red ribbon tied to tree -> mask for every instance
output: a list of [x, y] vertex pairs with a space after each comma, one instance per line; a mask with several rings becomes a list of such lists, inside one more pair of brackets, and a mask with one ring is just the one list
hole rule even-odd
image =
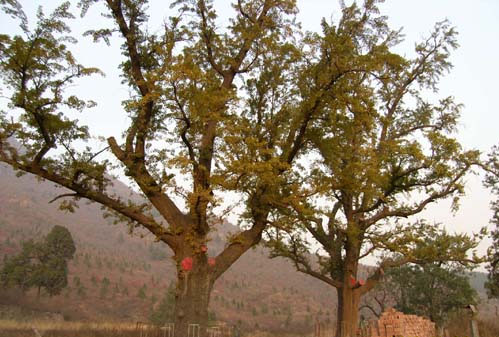
[[192, 270], [193, 265], [193, 261], [192, 257], [187, 257], [183, 259], [181, 263], [181, 266], [184, 271], [188, 271]]
[[363, 279], [356, 280], [353, 276], [350, 276], [350, 283], [351, 287], [360, 287], [365, 285], [366, 283], [367, 282]]

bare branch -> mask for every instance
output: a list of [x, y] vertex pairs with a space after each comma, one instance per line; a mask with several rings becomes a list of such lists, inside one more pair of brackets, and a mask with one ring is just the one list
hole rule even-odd
[[177, 87], [175, 83], [171, 83], [173, 90], [174, 96], [174, 100], [178, 108], [182, 115], [182, 120], [184, 121], [185, 125], [181, 132], [181, 137], [188, 150], [189, 157], [194, 166], [198, 165], [197, 164], [193, 148], [190, 142], [187, 137], [187, 131], [191, 128], [191, 124], [190, 120], [187, 115], [183, 105], [180, 101], [180, 99], [178, 96], [178, 92]]
[[201, 16], [201, 33], [206, 50], [207, 54], [207, 59], [209, 63], [216, 72], [224, 78], [228, 75], [226, 73], [223, 69], [215, 60], [213, 52], [213, 46], [212, 35], [214, 34], [213, 30], [209, 27], [207, 15], [206, 10], [206, 5], [204, 0], [198, 2], [198, 6], [199, 12]]
[[237, 5], [237, 9], [238, 9], [240, 14], [249, 21], [255, 24], [256, 23], [256, 19], [245, 12], [243, 7], [242, 2], [241, 0], [238, 0]]
[[367, 309], [371, 311], [375, 316], [379, 318], [380, 317], [380, 313], [374, 309], [374, 307], [368, 303], [364, 303], [359, 306], [359, 311], [363, 309]]
[[49, 201], [49, 203], [52, 203], [59, 199], [67, 197], [76, 197], [80, 196], [76, 193], [66, 193], [68, 194], [63, 194], [56, 197]]

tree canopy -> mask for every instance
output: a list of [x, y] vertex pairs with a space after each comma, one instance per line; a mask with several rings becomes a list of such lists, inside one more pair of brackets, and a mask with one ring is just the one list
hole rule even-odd
[[[80, 198], [101, 204], [119, 222], [145, 229], [173, 250], [177, 273], [175, 316], [176, 331], [182, 336], [187, 334], [188, 319], [201, 323], [202, 336], [207, 325], [209, 297], [215, 281], [248, 249], [259, 243], [265, 230], [276, 239], [275, 250], [294, 260], [299, 268], [341, 289], [357, 276], [358, 260], [378, 249], [402, 254], [404, 262], [444, 258], [464, 261], [467, 249], [475, 243], [465, 236], [438, 235], [445, 239], [435, 247], [450, 249], [444, 257], [441, 250], [422, 246], [422, 235], [432, 231], [432, 226], [422, 223], [411, 225], [392, 220], [419, 214], [428, 204], [447, 197], [458, 197], [463, 190], [462, 179], [478, 158], [478, 152], [463, 150], [453, 136], [461, 107], [450, 97], [431, 103], [423, 93], [437, 90], [439, 78], [450, 69], [449, 52], [457, 46], [454, 29], [446, 22], [438, 23], [429, 37], [416, 46], [414, 59], [400, 55], [392, 50], [402, 39], [402, 32], [390, 29], [375, 0], [367, 0], [362, 4], [343, 5], [338, 22], [322, 22], [323, 33], [302, 33], [296, 19], [296, 0], [238, 0], [232, 2], [233, 16], [221, 25], [212, 0], [176, 0], [168, 3], [176, 12], [157, 31], [149, 28], [148, 0], [80, 0], [77, 5], [83, 18], [90, 11], [101, 11], [106, 20], [95, 21], [84, 36], [109, 43], [111, 38], [121, 41], [120, 71], [130, 96], [121, 103], [128, 125], [122, 135], [112, 135], [96, 146], [94, 135], [73, 114], [94, 107], [96, 103], [66, 92], [83, 77], [102, 73], [98, 68], [79, 65], [69, 45], [78, 41], [71, 35], [69, 22], [74, 18], [67, 0], [47, 16], [40, 8], [33, 29], [17, 0], [0, 0], [4, 12], [19, 20], [22, 35], [0, 35], [0, 78], [10, 94], [8, 107], [0, 113], [0, 160], [23, 173], [30, 173], [66, 188], [56, 199], [64, 210], [74, 211]], [[242, 230], [229, 238], [225, 249], [215, 256], [208, 250], [209, 233], [224, 222], [220, 219], [235, 209], [241, 209]], [[321, 269], [316, 272], [304, 257], [308, 247], [300, 232], [307, 229], [331, 257], [320, 261]], [[127, 176], [141, 194], [141, 199], [117, 194], [111, 183], [115, 173]], [[362, 293], [371, 288], [390, 262], [385, 261], [362, 289]], [[323, 226], [322, 217], [330, 220]]]
[[479, 299], [477, 292], [470, 283], [469, 271], [458, 264], [452, 263], [434, 262], [420, 265], [409, 264], [389, 269], [382, 280], [362, 300], [361, 308], [370, 311], [363, 311], [379, 317], [388, 307], [394, 307], [398, 310], [407, 314], [413, 314], [425, 317], [436, 323], [439, 328], [444, 328], [455, 313], [462, 313], [468, 305], [476, 305]]
[[[219, 28], [213, 1], [176, 0], [169, 3], [178, 13], [165, 20], [161, 29], [152, 32], [148, 26], [148, 0], [82, 0], [77, 3], [83, 16], [89, 11], [101, 9], [107, 21], [92, 22], [95, 27], [85, 34], [97, 42], [115, 37], [121, 41], [122, 57], [120, 67], [124, 84], [129, 87], [130, 97], [123, 102], [123, 115], [128, 117], [129, 124], [123, 135], [108, 137], [103, 145], [95, 146], [89, 129], [74, 118], [73, 112], [93, 107], [95, 102], [66, 94], [66, 89], [82, 77], [100, 73], [99, 69], [78, 64], [68, 45], [77, 42], [70, 33], [69, 21], [73, 18], [69, 2], [64, 2], [48, 17], [39, 9], [36, 24], [31, 30], [27, 17], [16, 0], [2, 0], [1, 4], [6, 12], [19, 20], [22, 34], [16, 36], [0, 35], [0, 78], [11, 94], [9, 108], [0, 115], [0, 160], [23, 172], [31, 173], [67, 189], [57, 199], [63, 209], [73, 211], [81, 198], [101, 204], [117, 221], [144, 228], [174, 251], [177, 275], [175, 322], [179, 335], [186, 334], [187, 324], [186, 317], [200, 323], [204, 334], [209, 297], [214, 282], [248, 249], [258, 243], [284, 186], [291, 190], [299, 181], [290, 173], [297, 158], [302, 154], [306, 144], [305, 133], [321, 113], [323, 102], [331, 89], [338, 86], [345, 73], [324, 73], [317, 42], [300, 36], [295, 20], [296, 0], [235, 1], [232, 5], [234, 15], [223, 29]], [[244, 209], [245, 229], [234, 235], [220, 254], [212, 257], [207, 250], [208, 233], [220, 223], [219, 218], [239, 205]], [[110, 185], [114, 172], [126, 175], [141, 192], [143, 199], [139, 201], [115, 193]], [[240, 196], [234, 200], [222, 198], [225, 192], [235, 192]]]
[[467, 305], [476, 305], [479, 296], [471, 286], [468, 277], [463, 269], [451, 264], [430, 263], [421, 266], [413, 265], [408, 265], [392, 269], [387, 274], [386, 282], [394, 294], [397, 309], [408, 314], [414, 314], [430, 318], [433, 322], [442, 327], [446, 324], [453, 313], [463, 310]]
[[31, 240], [23, 243], [21, 252], [17, 255], [6, 259], [0, 273], [0, 278], [4, 286], [16, 286], [25, 291], [33, 287], [38, 288], [38, 294], [43, 287], [50, 296], [58, 295], [67, 285], [68, 268], [67, 264], [73, 257], [76, 249], [70, 232], [64, 227], [56, 225], [52, 229], [43, 239], [38, 242]]
[[[461, 106], [451, 97], [431, 99], [438, 91], [438, 80], [452, 68], [449, 59], [451, 51], [457, 47], [456, 30], [446, 21], [437, 23], [429, 36], [415, 45], [414, 56], [410, 58], [396, 53], [392, 48], [402, 40], [401, 32], [389, 29], [385, 17], [379, 15], [376, 3], [367, 1], [363, 7], [356, 4], [343, 7], [342, 19], [337, 24], [324, 22], [322, 35], [316, 34], [317, 47], [322, 51], [320, 64], [326, 66], [321, 73], [327, 77], [339, 72], [347, 74], [337, 91], [329, 90], [327, 99], [323, 102], [321, 118], [308, 130], [307, 137], [315, 160], [302, 165], [297, 171], [303, 182], [275, 215], [274, 229], [269, 230], [269, 244], [273, 250], [273, 256], [283, 256], [292, 260], [298, 270], [317, 278], [338, 289], [339, 303], [338, 329], [345, 328], [346, 332], [338, 332], [342, 337], [355, 334], [359, 298], [373, 288], [388, 268], [411, 262], [456, 261], [466, 264], [480, 261], [470, 253], [477, 245], [477, 241], [466, 235], [453, 234], [440, 230], [438, 226], [421, 220], [404, 220], [420, 214], [429, 204], [451, 197], [456, 208], [463, 192], [464, 178], [480, 160], [478, 151], [463, 149], [455, 137]], [[367, 280], [359, 279], [359, 260], [375, 254], [396, 253], [400, 259], [383, 259], [378, 267]], [[310, 257], [311, 248], [320, 246], [315, 257], [318, 263], [314, 264]]]

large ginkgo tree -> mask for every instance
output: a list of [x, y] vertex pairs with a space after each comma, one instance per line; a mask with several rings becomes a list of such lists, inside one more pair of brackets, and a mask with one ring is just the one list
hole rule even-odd
[[[22, 173], [30, 173], [66, 189], [55, 199], [62, 208], [72, 212], [81, 198], [101, 205], [120, 222], [146, 230], [172, 249], [177, 270], [174, 323], [176, 336], [186, 337], [191, 323], [200, 325], [202, 337], [206, 334], [210, 293], [216, 280], [244, 253], [259, 242], [275, 209], [297, 198], [302, 181], [295, 173], [297, 160], [306, 153], [311, 143], [306, 134], [311, 127], [319, 128], [333, 98], [344, 104], [342, 97], [361, 73], [368, 79], [392, 62], [388, 50], [393, 39], [385, 29], [376, 27], [360, 36], [349, 36], [349, 31], [359, 24], [357, 17], [347, 15], [341, 20], [346, 33], [332, 42], [333, 35], [301, 34], [299, 25], [295, 22], [296, 0], [239, 0], [232, 3], [232, 17], [227, 21], [219, 20], [212, 0], [181, 0], [160, 2], [177, 13], [156, 29], [150, 28], [148, 0], [82, 0], [77, 3], [84, 21], [90, 11], [102, 12], [103, 19], [89, 22], [94, 28], [85, 33], [86, 38], [107, 42], [113, 47], [120, 44], [122, 58], [116, 62], [130, 94], [118, 112], [129, 122], [126, 129], [96, 145], [97, 135], [75, 118], [75, 112], [95, 108], [96, 103], [81, 96], [67, 94], [69, 86], [74, 93], [81, 77], [100, 74], [100, 69], [81, 65], [71, 51], [77, 50], [78, 40], [70, 32], [73, 16], [69, 2], [63, 2], [49, 16], [39, 9], [36, 22], [32, 27], [18, 0], [0, 0], [4, 12], [20, 22], [20, 35], [0, 34], [0, 77], [9, 101], [0, 114], [0, 160]], [[229, 238], [224, 249], [215, 256], [207, 250], [208, 234], [222, 223], [216, 219], [232, 209], [240, 210], [244, 229]], [[128, 177], [142, 198], [119, 195], [111, 187], [114, 174]], [[99, 86], [99, 76], [93, 76], [93, 83]], [[370, 49], [356, 47], [368, 43]]]
[[[457, 47], [456, 32], [447, 21], [437, 23], [432, 33], [421, 42], [415, 45], [414, 57], [410, 58], [393, 52], [386, 52], [368, 61], [366, 57], [398, 44], [402, 38], [401, 32], [390, 30], [384, 17], [379, 16], [375, 2], [367, 2], [363, 7], [356, 4], [343, 7], [343, 15], [339, 22], [330, 24], [324, 21], [322, 35], [316, 35], [317, 46], [337, 69], [361, 69], [369, 71], [353, 71], [339, 91], [331, 92], [324, 104], [321, 119], [307, 131], [311, 152], [310, 161], [302, 163], [294, 172], [302, 178], [302, 183], [273, 215], [274, 226], [268, 231], [272, 255], [289, 258], [300, 271], [325, 282], [336, 290], [338, 300], [337, 337], [351, 337], [356, 335], [360, 299], [378, 283], [387, 269], [409, 263], [422, 264], [437, 261], [455, 261], [469, 265], [480, 261], [472, 252], [480, 235], [475, 238], [462, 234], [453, 234], [416, 217], [429, 205], [443, 199], [452, 198], [455, 206], [463, 192], [465, 177], [479, 162], [479, 151], [465, 151], [455, 138], [461, 106], [452, 97], [434, 98], [438, 93], [438, 81], [451, 67], [449, 60], [451, 50]], [[380, 256], [380, 264], [366, 276], [367, 269], [361, 269], [360, 260], [370, 256]], [[359, 60], [358, 54], [366, 56]], [[391, 255], [397, 258], [382, 258]]]

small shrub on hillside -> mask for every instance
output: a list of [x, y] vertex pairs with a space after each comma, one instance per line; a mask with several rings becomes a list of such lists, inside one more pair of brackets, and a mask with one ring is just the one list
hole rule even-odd
[[137, 294], [137, 295], [140, 299], [145, 300], [147, 296], [146, 293], [146, 285], [143, 285], [139, 290]]
[[154, 324], [159, 325], [173, 321], [174, 316], [175, 294], [175, 284], [171, 283], [168, 288], [157, 309], [157, 310], [153, 311], [150, 317], [150, 321]]

